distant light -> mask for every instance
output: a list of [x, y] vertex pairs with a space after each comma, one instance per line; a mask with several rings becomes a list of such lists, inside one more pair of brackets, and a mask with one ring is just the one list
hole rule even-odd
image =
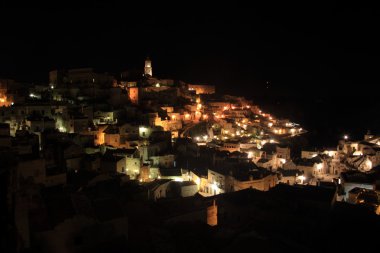
[[273, 125], [273, 123], [271, 121], [269, 124], [268, 122], [268, 127], [272, 127]]
[[14, 102], [11, 102], [11, 105], [14, 105]]
[[207, 140], [208, 138], [207, 134], [206, 136], [205, 134], [203, 137], [204, 140]]
[[52, 85], [49, 87], [52, 89], [54, 89], [54, 86]]
[[200, 139], [200, 137], [195, 137], [196, 141], [199, 141]]
[[157, 82], [155, 86], [157, 87], [160, 87], [160, 84], [158, 83]]
[[34, 97], [35, 96], [32, 92], [30, 95], [30, 97]]
[[344, 135], [344, 139], [347, 140], [348, 139], [348, 135]]

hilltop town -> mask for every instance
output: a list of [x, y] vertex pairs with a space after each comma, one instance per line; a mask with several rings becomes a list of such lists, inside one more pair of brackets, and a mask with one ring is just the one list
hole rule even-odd
[[[193, 251], [201, 244], [201, 251], [212, 249], [237, 250], [246, 245], [245, 236], [249, 236], [258, 249], [286, 248], [300, 251], [323, 248], [303, 230], [307, 223], [316, 230], [309, 235], [325, 230], [319, 226], [323, 223], [326, 228], [337, 228], [324, 219], [330, 214], [342, 222], [352, 212], [364, 213], [363, 217], [374, 219], [367, 222], [379, 222], [380, 208], [379, 196], [380, 186], [380, 137], [367, 132], [361, 140], [351, 140], [347, 135], [335, 146], [322, 149], [302, 145], [302, 137], [309, 131], [297, 123], [262, 110], [259, 105], [247, 98], [218, 93], [215, 85], [188, 83], [180, 80], [160, 79], [154, 75], [152, 61], [147, 58], [140, 72], [127, 71], [114, 75], [96, 72], [91, 68], [50, 70], [48, 83], [22, 83], [8, 79], [0, 79], [0, 153], [2, 196], [1, 200], [9, 216], [7, 231], [11, 231], [9, 240], [21, 252], [99, 252], [106, 249], [113, 253], [123, 250]], [[334, 237], [336, 231], [331, 230], [325, 235]], [[273, 239], [277, 243], [268, 245]]]

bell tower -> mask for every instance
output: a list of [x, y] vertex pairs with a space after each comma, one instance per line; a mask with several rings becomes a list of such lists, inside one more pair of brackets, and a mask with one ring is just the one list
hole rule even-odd
[[148, 56], [147, 59], [145, 61], [144, 73], [146, 77], [147, 76], [152, 77], [152, 68], [151, 61]]

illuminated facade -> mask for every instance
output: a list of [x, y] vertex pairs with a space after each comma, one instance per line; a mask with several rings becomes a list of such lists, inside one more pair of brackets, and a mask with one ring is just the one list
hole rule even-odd
[[128, 89], [129, 93], [129, 97], [131, 102], [134, 104], [138, 104], [139, 98], [139, 91], [138, 87], [132, 87]]
[[144, 73], [146, 77], [147, 76], [152, 77], [152, 64], [150, 59], [148, 57], [145, 61]]

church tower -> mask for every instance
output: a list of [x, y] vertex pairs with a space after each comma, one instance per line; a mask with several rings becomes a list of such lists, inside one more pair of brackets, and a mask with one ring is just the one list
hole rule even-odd
[[145, 61], [145, 65], [144, 72], [145, 76], [153, 77], [152, 76], [152, 70], [151, 59], [150, 61], [149, 56]]

